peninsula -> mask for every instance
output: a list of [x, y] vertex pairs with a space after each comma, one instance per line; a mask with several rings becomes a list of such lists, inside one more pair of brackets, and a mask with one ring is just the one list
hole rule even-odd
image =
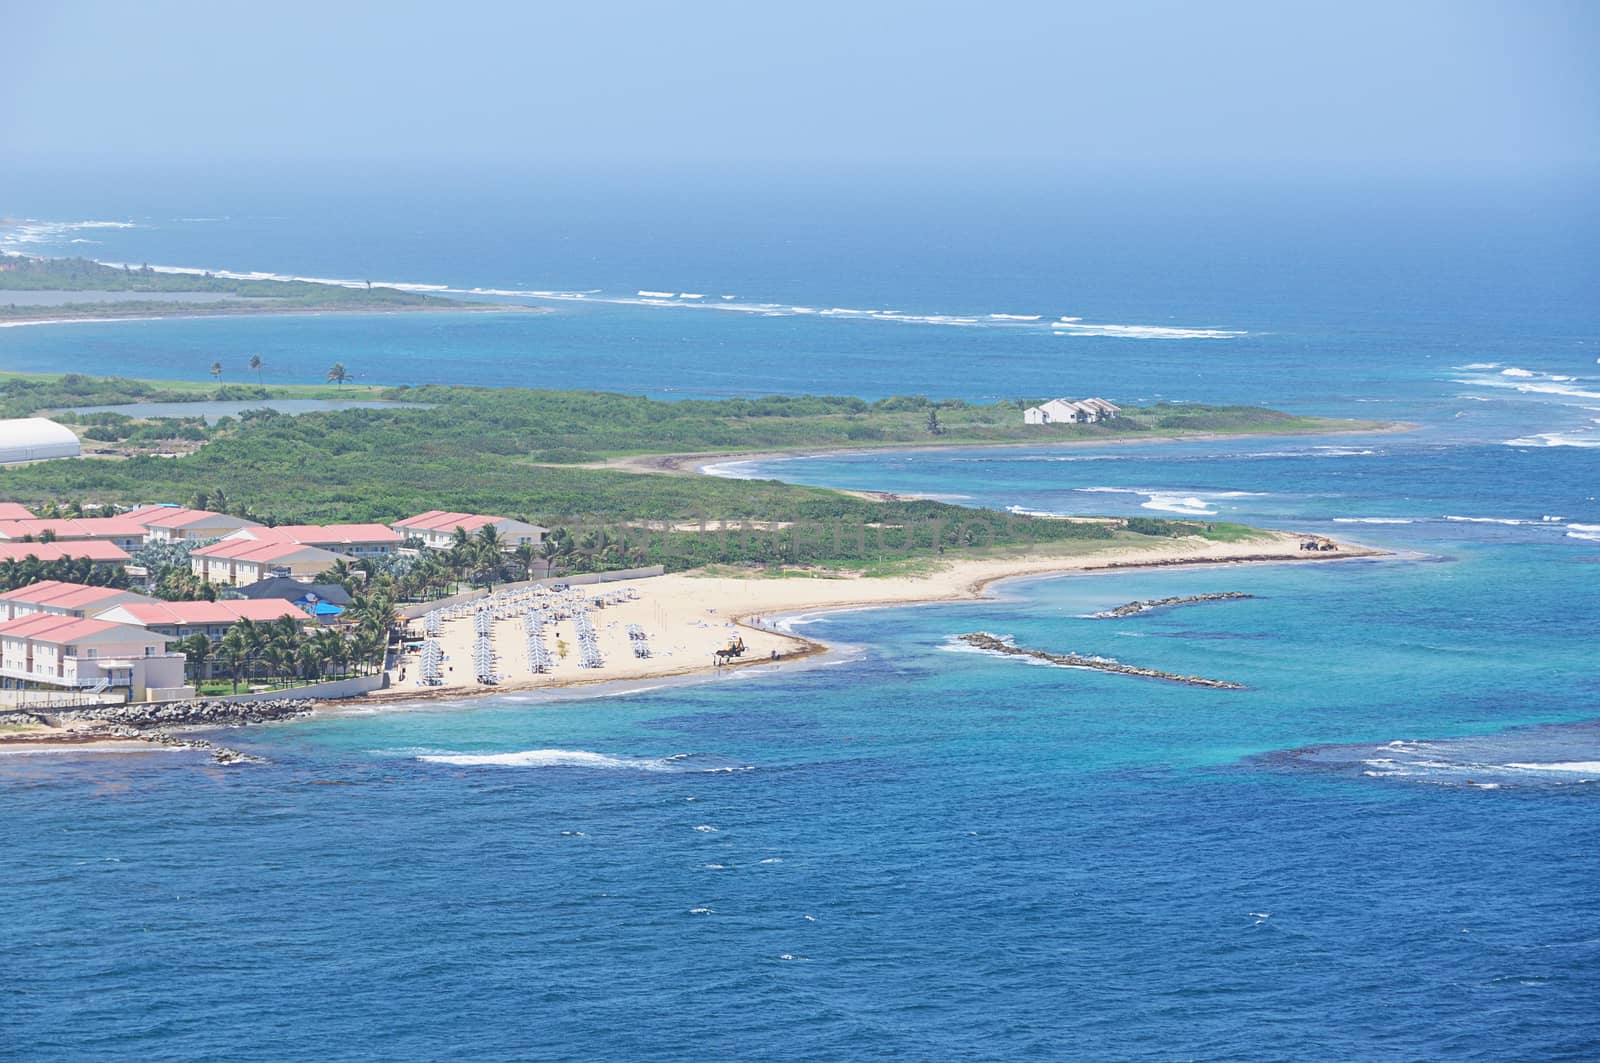
[[[227, 707], [230, 696], [420, 698], [698, 676], [807, 658], [824, 649], [781, 618], [814, 611], [972, 599], [1005, 578], [1197, 564], [1308, 563], [1380, 554], [1354, 544], [1215, 521], [1137, 516], [1062, 520], [905, 498], [692, 474], [682, 456], [943, 445], [990, 446], [1123, 442], [1220, 433], [1258, 434], [1385, 430], [1384, 424], [1301, 417], [1253, 407], [1129, 406], [1108, 424], [1025, 424], [1026, 398], [986, 405], [908, 395], [872, 401], [828, 395], [664, 402], [618, 394], [434, 386], [218, 385], [63, 376], [0, 375], [0, 417], [48, 416], [78, 433], [91, 454], [0, 468], [0, 502], [6, 502], [4, 584], [28, 600], [47, 581], [117, 587], [102, 623], [117, 625], [147, 615], [183, 636], [139, 635], [172, 674], [152, 688], [191, 691]], [[207, 635], [191, 635], [182, 618], [205, 611], [135, 601], [143, 591], [174, 602], [235, 602], [251, 581], [272, 586], [274, 627], [253, 626], [225, 608]], [[11, 724], [6, 742], [129, 737], [114, 727], [142, 726], [139, 714], [78, 719], [48, 711]], [[210, 398], [263, 406], [223, 417], [137, 417], [142, 404], [197, 404]], [[398, 404], [287, 415], [269, 408], [274, 400], [337, 396]], [[183, 725], [239, 722], [213, 706]], [[1240, 594], [1131, 603], [1131, 611]], [[347, 620], [322, 610], [330, 594], [346, 596]], [[45, 621], [28, 621], [27, 638], [47, 638]], [[73, 412], [75, 408], [121, 404], [122, 412]], [[28, 712], [27, 690], [8, 700]]]
[[115, 266], [81, 258], [59, 259], [25, 257], [14, 253], [0, 255], [0, 324], [151, 317], [302, 313], [484, 312], [528, 312], [539, 308], [474, 302], [368, 283], [353, 285], [306, 280], [154, 268], [147, 265]]

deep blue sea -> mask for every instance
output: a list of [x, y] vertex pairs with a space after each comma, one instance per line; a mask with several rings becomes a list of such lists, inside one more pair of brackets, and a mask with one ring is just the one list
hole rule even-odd
[[[1336, 535], [1394, 550], [1394, 558], [1296, 567], [1206, 568], [1009, 582], [987, 602], [801, 616], [795, 628], [843, 647], [826, 665], [597, 697], [499, 696], [227, 733], [270, 764], [221, 769], [190, 753], [0, 757], [8, 925], [0, 938], [0, 1059], [548, 1059], [552, 1058], [1593, 1059], [1600, 1053], [1600, 232], [1591, 189], [1558, 183], [1138, 181], [1018, 187], [786, 177], [619, 183], [447, 182], [375, 189], [78, 187], [12, 189], [0, 247], [123, 262], [486, 289], [549, 314], [271, 317], [38, 325], [0, 329], [0, 367], [195, 379], [261, 354], [269, 381], [314, 381], [339, 360], [363, 381], [583, 387], [670, 396], [802, 392], [1234, 402], [1414, 424], [1409, 433], [804, 457], [713, 470], [1038, 512], [1209, 516]], [[1245, 684], [1241, 691], [1180, 687], [963, 651], [952, 636], [972, 631]], [[1085, 615], [1133, 599], [1226, 591], [1256, 596], [1103, 621]]]

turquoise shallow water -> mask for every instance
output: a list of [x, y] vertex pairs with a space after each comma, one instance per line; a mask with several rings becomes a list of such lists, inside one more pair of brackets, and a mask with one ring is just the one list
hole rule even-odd
[[[1600, 462], [1592, 445], [1600, 403], [1593, 301], [1560, 298], [1593, 282], [1592, 246], [1486, 212], [1417, 241], [1418, 229], [1299, 227], [1216, 242], [1218, 222], [1123, 231], [1122, 245], [1071, 239], [1073, 224], [1005, 228], [998, 250], [964, 233], [879, 226], [808, 240], [803, 218], [739, 260], [759, 282], [736, 287], [715, 247], [643, 251], [659, 275], [798, 305], [885, 302], [929, 312], [1101, 310], [1101, 320], [1241, 327], [1234, 340], [1059, 337], [1000, 326], [923, 325], [565, 302], [557, 315], [475, 319], [239, 319], [0, 329], [2, 364], [184, 376], [223, 344], [310, 377], [337, 352], [373, 380], [454, 379], [690, 392], [785, 390], [1000, 395], [1038, 390], [1239, 401], [1420, 423], [1413, 434], [812, 458], [722, 470], [1038, 511], [1207, 516], [1334, 533], [1393, 549], [1395, 560], [1130, 573], [1007, 583], [993, 601], [808, 617], [799, 629], [850, 649], [829, 665], [567, 702], [507, 696], [228, 733], [271, 764], [218, 769], [187, 753], [0, 758], [9, 924], [0, 941], [0, 1041], [27, 1059], [703, 1057], [1585, 1059], [1597, 1054], [1600, 707], [1594, 634], [1600, 624]], [[536, 223], [500, 220], [507, 238], [404, 272], [418, 245], [449, 246], [425, 218], [395, 231], [349, 219], [319, 242], [310, 205], [219, 234], [142, 214], [142, 230], [61, 231], [137, 259], [355, 275], [388, 252], [399, 276], [464, 286], [653, 288], [616, 268], [628, 249], [599, 240], [592, 256], [563, 252]], [[1245, 684], [1240, 692], [1191, 688], [963, 652], [951, 636], [972, 631]], [[1257, 596], [1114, 620], [1084, 615], [1132, 599], [1222, 591]]]

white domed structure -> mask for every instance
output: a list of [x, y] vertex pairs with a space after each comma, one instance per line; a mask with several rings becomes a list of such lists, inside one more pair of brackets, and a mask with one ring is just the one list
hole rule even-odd
[[0, 465], [55, 458], [79, 456], [81, 450], [78, 438], [66, 427], [45, 418], [0, 419]]

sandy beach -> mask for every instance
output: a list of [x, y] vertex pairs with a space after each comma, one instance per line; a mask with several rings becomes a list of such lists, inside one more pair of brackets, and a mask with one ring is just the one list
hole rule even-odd
[[[528, 670], [521, 610], [493, 624], [498, 680], [493, 686], [477, 682], [473, 667], [474, 623], [470, 613], [444, 622], [438, 639], [446, 659], [443, 685], [423, 686], [417, 656], [409, 653], [391, 670], [391, 687], [360, 700], [410, 700], [654, 679], [797, 660], [826, 648], [782, 630], [781, 617], [824, 610], [968, 600], [984, 597], [990, 584], [1010, 578], [1199, 564], [1316, 562], [1380, 555], [1384, 552], [1343, 542], [1335, 552], [1301, 552], [1302, 535], [1266, 531], [1248, 541], [1220, 543], [1193, 537], [1068, 551], [946, 561], [932, 573], [890, 577], [855, 577], [829, 573], [737, 576], [684, 573], [650, 577], [581, 590], [628, 589], [633, 596], [591, 612], [604, 666], [580, 668], [571, 620], [545, 626], [545, 638], [554, 665], [541, 675]], [[714, 654], [738, 638], [746, 651], [723, 667], [714, 663]], [[636, 657], [627, 631], [631, 624], [643, 630], [652, 655]], [[557, 652], [562, 642], [570, 652], [563, 658]]]
[[[1384, 551], [1345, 542], [1327, 553], [1300, 550], [1306, 536], [1284, 532], [1264, 532], [1245, 541], [1220, 543], [1197, 537], [1079, 544], [1057, 551], [943, 561], [933, 572], [891, 577], [867, 577], [820, 571], [791, 570], [781, 577], [752, 572], [750, 576], [688, 572], [585, 586], [538, 600], [548, 603], [586, 604], [602, 663], [582, 668], [573, 619], [548, 622], [543, 631], [552, 667], [537, 674], [528, 665], [522, 603], [507, 607], [491, 627], [497, 682], [479, 683], [474, 663], [475, 623], [472, 608], [443, 621], [437, 639], [445, 657], [441, 684], [423, 684], [416, 650], [403, 654], [390, 670], [387, 689], [319, 706], [328, 712], [385, 702], [414, 702], [541, 690], [552, 691], [675, 678], [691, 679], [749, 667], [782, 667], [823, 653], [830, 647], [787, 631], [786, 618], [820, 611], [969, 600], [989, 596], [991, 585], [1006, 579], [1181, 566], [1274, 563], [1315, 563], [1387, 555]], [[89, 721], [55, 726], [38, 723], [9, 725], [0, 736], [0, 752], [20, 753], [94, 746], [97, 752], [159, 749]], [[719, 664], [714, 655], [736, 641], [743, 643], [744, 653]], [[636, 656], [630, 626], [643, 631], [650, 655]], [[424, 622], [417, 620], [410, 629], [420, 640]]]

